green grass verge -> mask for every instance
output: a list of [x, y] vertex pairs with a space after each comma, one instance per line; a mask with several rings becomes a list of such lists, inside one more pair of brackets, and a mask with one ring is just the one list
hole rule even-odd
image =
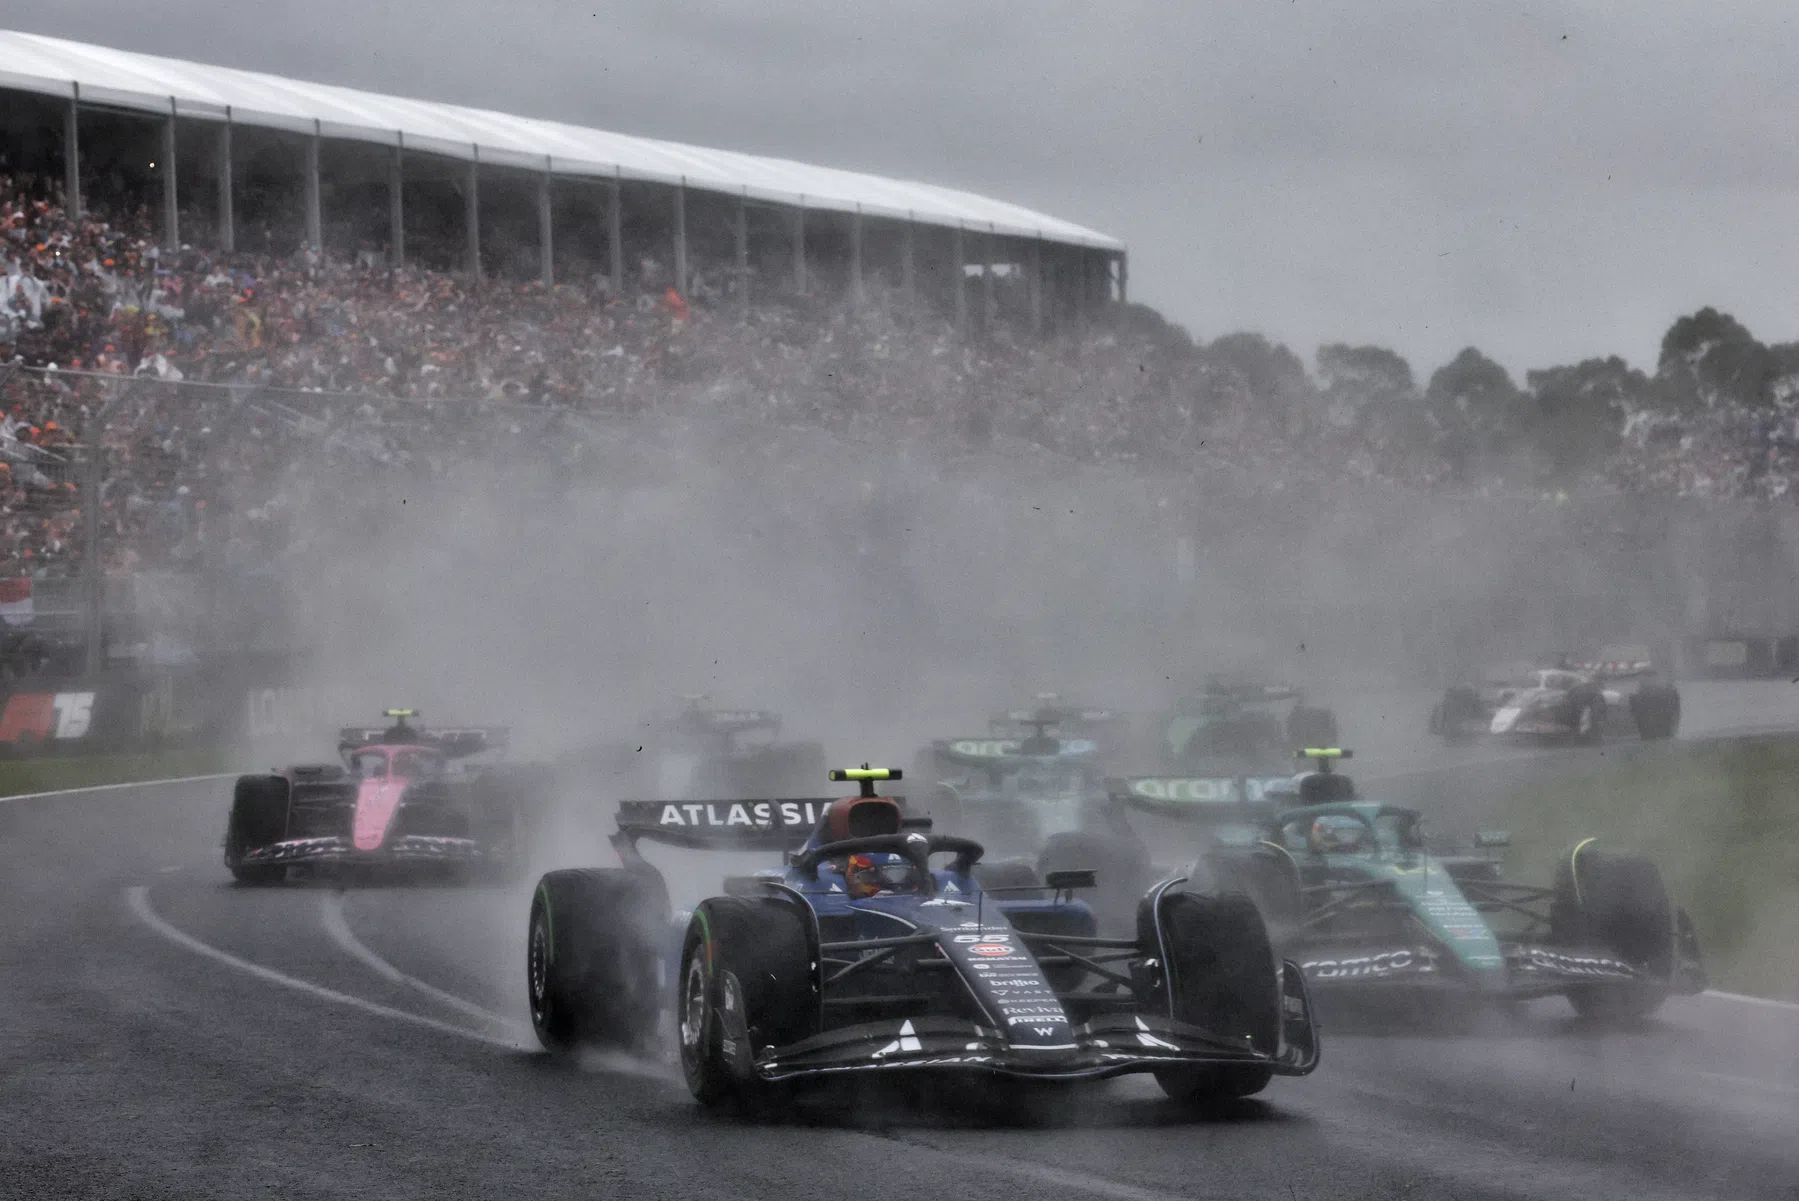
[[6, 796], [108, 784], [197, 775], [228, 771], [231, 766], [224, 752], [191, 750], [142, 754], [0, 760], [0, 796]]
[[1553, 863], [1553, 856], [1581, 838], [1595, 836], [1616, 847], [1640, 850], [1657, 860], [1675, 899], [1694, 919], [1715, 988], [1799, 1001], [1799, 737], [1781, 736], [1714, 743], [1674, 744], [1619, 761], [1606, 761], [1530, 788], [1512, 797], [1505, 818], [1516, 839], [1513, 855], [1521, 865]]

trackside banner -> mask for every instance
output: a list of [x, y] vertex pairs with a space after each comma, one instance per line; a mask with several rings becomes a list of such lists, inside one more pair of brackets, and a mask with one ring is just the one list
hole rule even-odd
[[789, 848], [805, 842], [835, 798], [787, 798], [783, 799], [664, 801], [625, 800], [619, 803], [617, 820], [619, 832], [687, 847], [724, 849]]
[[259, 697], [276, 691], [288, 667], [277, 660], [247, 659], [217, 663], [205, 669], [116, 669], [90, 676], [17, 678], [0, 684], [0, 758], [141, 751], [222, 746], [256, 733]]

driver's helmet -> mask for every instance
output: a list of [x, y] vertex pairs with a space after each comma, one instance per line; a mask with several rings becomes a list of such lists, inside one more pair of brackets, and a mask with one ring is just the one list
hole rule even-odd
[[846, 893], [853, 899], [864, 899], [885, 895], [910, 895], [927, 893], [930, 889], [930, 877], [914, 863], [902, 855], [887, 853], [873, 854], [854, 854], [849, 856], [844, 871]]
[[1354, 817], [1339, 815], [1325, 815], [1314, 819], [1309, 834], [1309, 840], [1312, 850], [1321, 853], [1341, 853], [1356, 852], [1365, 849], [1368, 836], [1367, 828], [1362, 821]]

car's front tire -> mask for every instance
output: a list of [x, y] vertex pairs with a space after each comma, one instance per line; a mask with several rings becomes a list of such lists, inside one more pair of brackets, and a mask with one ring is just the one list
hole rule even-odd
[[683, 941], [677, 996], [677, 1037], [683, 1075], [694, 1098], [711, 1109], [733, 1105], [749, 1113], [776, 1109], [787, 1099], [788, 1089], [759, 1079], [754, 1068], [756, 1056], [767, 1048], [785, 1046], [816, 1033], [819, 1023], [819, 986], [807, 916], [796, 904], [775, 897], [722, 897], [705, 900], [695, 911]]
[[[1165, 957], [1166, 1000], [1175, 1018], [1219, 1035], [1246, 1037], [1254, 1048], [1271, 1057], [1278, 1053], [1281, 1028], [1281, 969], [1275, 958], [1266, 927], [1253, 901], [1238, 892], [1207, 896], [1189, 893], [1160, 894], [1159, 913], [1152, 911], [1149, 897], [1139, 906], [1139, 941], [1144, 947], [1160, 947]], [[1272, 1065], [1170, 1066], [1154, 1072], [1158, 1083], [1171, 1099], [1195, 1103], [1250, 1096], [1263, 1090], [1273, 1077]]]
[[1585, 985], [1570, 989], [1567, 995], [1576, 1012], [1594, 1021], [1631, 1022], [1652, 1015], [1666, 999], [1673, 964], [1676, 915], [1659, 870], [1653, 862], [1638, 854], [1602, 850], [1589, 839], [1563, 856], [1554, 881], [1551, 910], [1551, 935], [1556, 942], [1573, 947], [1595, 947], [1607, 950], [1642, 973], [1641, 981]]
[[278, 842], [286, 836], [289, 805], [289, 783], [285, 777], [277, 775], [242, 776], [235, 783], [225, 842], [225, 863], [238, 883], [251, 886], [262, 886], [283, 882], [287, 867], [280, 865], [243, 863], [244, 856], [255, 849]]

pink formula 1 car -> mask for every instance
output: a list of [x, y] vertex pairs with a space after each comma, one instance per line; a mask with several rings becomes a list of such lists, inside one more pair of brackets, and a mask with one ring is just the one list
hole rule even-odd
[[507, 747], [508, 731], [492, 727], [428, 728], [411, 726], [412, 710], [389, 709], [390, 727], [343, 729], [339, 746], [341, 764], [292, 766], [276, 774], [243, 776], [237, 780], [224, 844], [226, 865], [241, 884], [270, 884], [284, 881], [292, 870], [467, 879], [509, 878], [524, 870], [532, 836], [551, 790], [548, 771], [535, 765], [458, 762]]

